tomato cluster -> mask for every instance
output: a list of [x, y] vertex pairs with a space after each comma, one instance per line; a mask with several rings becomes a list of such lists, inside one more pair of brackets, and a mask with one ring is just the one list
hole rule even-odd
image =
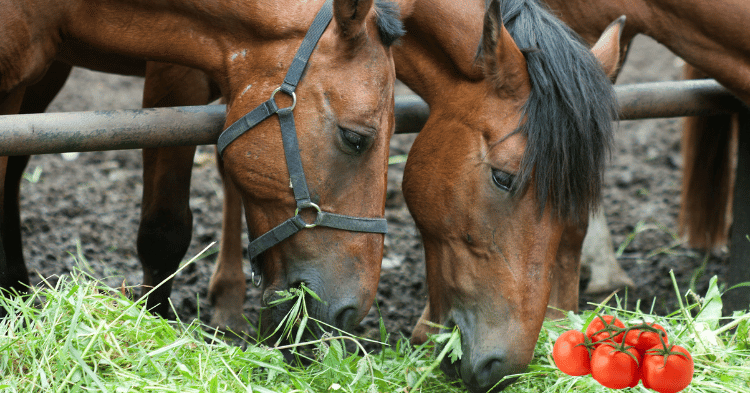
[[665, 328], [655, 323], [644, 323], [627, 327], [616, 317], [608, 315], [595, 317], [584, 333], [574, 330], [565, 331], [556, 341], [553, 347], [553, 358], [558, 368], [567, 375], [578, 376], [591, 374], [594, 379], [604, 386], [615, 389], [621, 389], [636, 386], [640, 380], [645, 387], [661, 393], [675, 393], [681, 391], [691, 383], [694, 369], [692, 355], [684, 348], [677, 345], [670, 345]]

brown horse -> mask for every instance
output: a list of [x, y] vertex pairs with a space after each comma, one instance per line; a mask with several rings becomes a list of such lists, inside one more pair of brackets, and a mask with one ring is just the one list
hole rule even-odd
[[[626, 15], [628, 21], [622, 36], [624, 54], [635, 35], [642, 34], [650, 36], [687, 62], [686, 78], [714, 78], [750, 106], [750, 39], [744, 32], [744, 27], [750, 16], [750, 3], [730, 0], [709, 1], [697, 0], [680, 1], [666, 0], [610, 1], [606, 0], [545, 0], [552, 10], [566, 23], [592, 45], [613, 16]], [[703, 118], [690, 118], [685, 121], [682, 144], [684, 159], [680, 231], [686, 234], [691, 245], [701, 248], [711, 248], [722, 244], [727, 240], [729, 216], [732, 204], [733, 164], [737, 142], [736, 116], [714, 116]], [[728, 285], [749, 281], [748, 254], [732, 254], [729, 273], [725, 278]], [[737, 289], [727, 293], [724, 306], [729, 309], [745, 309], [750, 301], [750, 289]], [[735, 225], [732, 244], [744, 242], [747, 228], [742, 229]]]
[[[549, 299], [577, 299], [577, 271], [578, 255], [558, 255], [558, 246], [583, 237], [577, 229], [597, 204], [616, 109], [608, 73], [614, 72], [619, 61], [619, 34], [623, 21], [616, 22], [592, 51], [536, 1], [521, 0], [491, 1], [485, 13], [484, 1], [455, 4], [451, 2], [417, 1], [405, 20], [407, 34], [394, 50], [397, 76], [430, 104], [430, 117], [413, 144], [404, 173], [403, 194], [423, 238], [430, 300], [421, 318], [450, 327], [458, 327], [462, 334], [463, 356], [458, 364], [443, 364], [449, 373], [459, 375], [472, 392], [485, 392], [494, 387], [502, 388], [508, 381], [498, 384], [505, 376], [522, 371], [530, 361]], [[552, 278], [576, 280], [574, 292], [562, 292]], [[430, 327], [420, 323], [412, 333], [415, 341], [423, 340]]]
[[[38, 1], [3, 1], [0, 28], [0, 110], [3, 115], [20, 112], [25, 88], [41, 78], [54, 60], [110, 72], [157, 75], [164, 71], [157, 66], [146, 68], [146, 59], [179, 64], [204, 71], [206, 76], [191, 79], [202, 94], [189, 99], [200, 102], [213, 95], [208, 80], [214, 81], [227, 101], [227, 128], [233, 133], [223, 141], [223, 165], [242, 199], [253, 238], [262, 238], [256, 245], [258, 276], [263, 278], [266, 303], [274, 298], [276, 291], [305, 283], [328, 303], [310, 302], [312, 316], [343, 329], [349, 329], [366, 315], [375, 295], [383, 249], [385, 178], [389, 138], [393, 130], [393, 87], [395, 76], [390, 46], [401, 33], [396, 7], [387, 2], [338, 0], [241, 2], [188, 0], [160, 3], [120, 0]], [[145, 152], [144, 203], [137, 244], [144, 272], [144, 288], [155, 286], [174, 272], [185, 253], [191, 237], [192, 218], [188, 205], [190, 161], [184, 159], [187, 148]], [[0, 280], [3, 289], [23, 290], [29, 282], [21, 250], [18, 203], [20, 178], [29, 157], [4, 157], [0, 169], [2, 185]], [[150, 295], [146, 305], [161, 315], [167, 314], [171, 280]], [[145, 98], [159, 104], [168, 103], [169, 95], [152, 88]], [[165, 159], [170, 167], [187, 168], [178, 175], [158, 169]], [[266, 327], [276, 323], [283, 311], [267, 313]], [[245, 134], [237, 121], [259, 123]], [[251, 117], [259, 113], [278, 115], [279, 121]], [[289, 240], [277, 245], [268, 237], [285, 238]], [[40, 110], [38, 105], [30, 105], [27, 110]]]

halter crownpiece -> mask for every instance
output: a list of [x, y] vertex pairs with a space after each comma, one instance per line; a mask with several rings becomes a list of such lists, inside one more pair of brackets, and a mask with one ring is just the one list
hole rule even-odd
[[[383, 218], [365, 218], [348, 216], [322, 211], [320, 207], [311, 201], [302, 165], [293, 113], [296, 103], [295, 91], [313, 51], [323, 33], [332, 19], [332, 0], [327, 0], [316, 16], [297, 51], [281, 86], [274, 90], [269, 99], [235, 122], [222, 132], [217, 141], [218, 150], [221, 156], [225, 148], [238, 137], [274, 114], [278, 115], [284, 151], [291, 184], [297, 206], [294, 215], [274, 228], [250, 242], [248, 246], [248, 255], [251, 262], [251, 280], [255, 286], [261, 286], [262, 274], [257, 258], [261, 253], [302, 230], [319, 226], [357, 232], [376, 233], [387, 234], [387, 221]], [[292, 97], [292, 103], [289, 107], [279, 108], [275, 101], [275, 97], [280, 91]], [[312, 209], [316, 211], [316, 219], [311, 223], [306, 222], [299, 214], [303, 209]]]

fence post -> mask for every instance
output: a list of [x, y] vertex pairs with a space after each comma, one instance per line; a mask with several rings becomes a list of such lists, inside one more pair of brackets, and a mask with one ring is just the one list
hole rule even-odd
[[[738, 113], [739, 123], [736, 178], [735, 182], [733, 206], [733, 220], [731, 234], [730, 264], [726, 276], [727, 288], [739, 283], [750, 282], [750, 138], [750, 108], [745, 108]], [[724, 298], [726, 312], [730, 313], [734, 310], [742, 310], [750, 308], [750, 287], [740, 287], [727, 292]]]

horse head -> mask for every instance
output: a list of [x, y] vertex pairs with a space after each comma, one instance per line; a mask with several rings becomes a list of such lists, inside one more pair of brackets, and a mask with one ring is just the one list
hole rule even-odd
[[[313, 23], [310, 6], [319, 7], [319, 2], [296, 2], [269, 19], [258, 46], [264, 50], [237, 51], [237, 60], [244, 63], [235, 78], [246, 78], [246, 88], [230, 91], [228, 105], [227, 130], [219, 141], [225, 170], [241, 194], [251, 241], [249, 248], [254, 279], [263, 289], [263, 306], [277, 300], [279, 291], [304, 285], [316, 293], [323, 302], [308, 300], [308, 309], [312, 317], [340, 329], [349, 330], [366, 315], [375, 297], [383, 251], [383, 243], [387, 161], [390, 137], [394, 129], [394, 89], [395, 74], [390, 45], [402, 32], [397, 6], [385, 1], [334, 0], [325, 6]], [[262, 311], [262, 327], [276, 327], [289, 309], [284, 304]], [[303, 37], [316, 31], [319, 36], [318, 42]]]
[[[523, 371], [531, 360], [547, 307], [558, 246], [567, 224], [585, 221], [590, 209], [598, 203], [602, 176], [615, 116], [614, 93], [606, 74], [618, 63], [610, 58], [616, 56], [619, 24], [615, 24], [592, 54], [562, 25], [531, 1], [491, 1], [486, 11], [476, 63], [485, 77], [480, 80], [458, 80], [450, 87], [451, 97], [431, 104], [429, 119], [411, 147], [403, 179], [403, 194], [423, 238], [430, 300], [421, 319], [437, 323], [449, 329], [460, 328], [463, 356], [457, 363], [444, 362], [443, 369], [450, 375], [459, 376], [473, 393], [503, 388], [509, 381], [503, 377]], [[413, 340], [420, 343], [433, 328], [421, 323], [413, 331]]]

